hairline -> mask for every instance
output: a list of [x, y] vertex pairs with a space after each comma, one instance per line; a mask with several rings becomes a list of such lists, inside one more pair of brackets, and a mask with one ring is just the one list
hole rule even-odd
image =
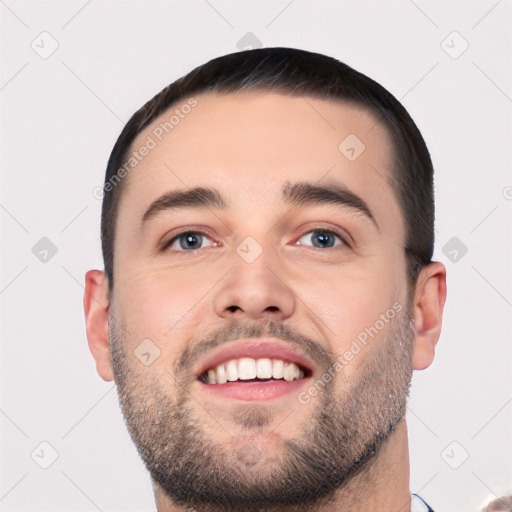
[[[184, 95], [177, 98], [155, 117], [151, 118], [142, 124], [130, 144], [123, 153], [123, 159], [119, 162], [118, 169], [128, 164], [128, 155], [132, 153], [138, 139], [172, 109], [183, 100], [189, 97], [197, 98], [202, 96], [217, 97], [264, 93], [273, 94], [295, 98], [310, 98], [353, 107], [372, 117], [376, 125], [382, 128], [387, 139], [386, 143], [390, 149], [390, 157], [391, 181], [388, 176], [384, 177], [396, 195], [399, 191], [393, 183], [396, 173], [398, 172], [399, 160], [397, 154], [397, 143], [390, 129], [380, 118], [379, 113], [375, 107], [352, 98], [344, 98], [311, 93], [303, 94], [296, 93], [291, 89], [282, 86], [278, 88], [264, 84], [258, 84], [254, 86], [231, 90], [221, 87], [216, 90], [202, 90], [194, 95]], [[117, 206], [111, 210], [116, 220], [124, 190], [129, 177], [133, 173], [129, 172], [125, 177], [120, 179], [115, 196]], [[400, 197], [395, 197], [401, 211]]]

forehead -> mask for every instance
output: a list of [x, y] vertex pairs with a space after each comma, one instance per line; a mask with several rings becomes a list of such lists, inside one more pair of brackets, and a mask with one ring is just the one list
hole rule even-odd
[[[357, 105], [344, 102], [266, 92], [253, 92], [223, 94], [201, 94], [195, 97], [182, 99], [161, 115], [137, 136], [128, 153], [134, 165], [128, 174], [128, 185], [121, 200], [120, 210], [136, 211], [140, 219], [149, 203], [166, 191], [208, 185], [225, 191], [234, 207], [244, 205], [261, 206], [275, 197], [275, 190], [281, 191], [283, 184], [304, 181], [315, 183], [337, 183], [364, 197], [369, 202], [382, 203], [383, 198], [396, 204], [391, 207], [397, 209], [394, 192], [390, 184], [392, 173], [392, 145], [386, 130], [378, 123], [374, 115]], [[140, 153], [135, 160], [134, 153]]]

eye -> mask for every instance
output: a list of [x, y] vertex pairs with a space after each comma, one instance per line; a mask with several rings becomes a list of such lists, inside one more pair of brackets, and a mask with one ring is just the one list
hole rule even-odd
[[[324, 229], [319, 229], [310, 231], [301, 237], [297, 242], [298, 245], [312, 246], [318, 248], [326, 248], [328, 249], [348, 245], [340, 235], [333, 231]], [[311, 242], [312, 245], [310, 245], [302, 240], [307, 240]], [[336, 239], [340, 242], [336, 246]]]
[[[210, 246], [215, 245], [206, 234], [198, 231], [186, 231], [176, 236], [171, 239], [165, 244], [164, 249], [169, 249], [181, 252], [185, 251], [188, 252]], [[209, 244], [205, 246], [203, 243], [204, 240], [210, 240]]]

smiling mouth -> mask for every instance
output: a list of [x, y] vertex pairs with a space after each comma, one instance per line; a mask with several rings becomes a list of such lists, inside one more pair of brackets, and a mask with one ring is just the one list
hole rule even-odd
[[210, 368], [202, 373], [198, 380], [206, 384], [220, 385], [232, 382], [250, 383], [253, 382], [277, 382], [282, 381], [289, 382], [305, 378], [310, 376], [311, 371], [292, 362], [274, 358], [260, 358], [256, 359], [247, 357], [242, 357], [229, 360]]

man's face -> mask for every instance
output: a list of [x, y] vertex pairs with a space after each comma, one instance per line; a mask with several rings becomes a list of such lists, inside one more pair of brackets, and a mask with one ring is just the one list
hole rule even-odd
[[[374, 117], [355, 106], [310, 98], [252, 92], [241, 94], [196, 96], [197, 105], [159, 142], [153, 130], [170, 117], [165, 113], [138, 136], [131, 150], [141, 147], [149, 136], [158, 143], [131, 172], [119, 206], [114, 257], [115, 284], [110, 309], [113, 366], [121, 402], [130, 432], [159, 489], [177, 501], [186, 502], [193, 495], [211, 503], [222, 499], [292, 503], [325, 496], [351, 479], [372, 456], [403, 416], [411, 373], [412, 334], [408, 315], [404, 220], [391, 185], [392, 155], [390, 139]], [[189, 191], [197, 187], [216, 189], [226, 204], [169, 208], [169, 202], [153, 203], [166, 193]], [[342, 190], [342, 202], [320, 201], [321, 193], [293, 202], [309, 186]], [[284, 380], [278, 376], [281, 361], [285, 363]]]

